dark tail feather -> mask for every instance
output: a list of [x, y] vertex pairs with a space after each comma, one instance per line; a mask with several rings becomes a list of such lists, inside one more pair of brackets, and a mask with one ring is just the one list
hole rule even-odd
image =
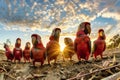
[[33, 54], [31, 50], [30, 55], [31, 59], [33, 59]]
[[44, 58], [45, 60], [47, 56], [47, 52], [44, 52]]
[[15, 56], [11, 53], [10, 52], [10, 56], [13, 60], [14, 57]]

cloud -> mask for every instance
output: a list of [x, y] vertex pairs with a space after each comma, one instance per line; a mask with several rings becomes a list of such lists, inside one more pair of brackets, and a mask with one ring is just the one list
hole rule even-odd
[[29, 34], [25, 33], [27, 34], [22, 35], [25, 37], [29, 36]]
[[105, 27], [105, 31], [108, 35], [109, 34], [113, 27], [113, 25], [108, 25], [106, 26]]
[[87, 0], [85, 3], [81, 4], [78, 5], [82, 8], [80, 9], [86, 9], [92, 12], [95, 10], [97, 11], [97, 10], [99, 6], [98, 0], [97, 2], [93, 0]]
[[[38, 0], [38, 1], [31, 0], [27, 2], [27, 1], [24, 0], [20, 1], [14, 0], [13, 5], [11, 4], [13, 3], [7, 0], [0, 1], [0, 7], [4, 10], [0, 11], [0, 22], [4, 23], [5, 27], [3, 28], [6, 30], [19, 30], [24, 32], [27, 31], [37, 31], [50, 33], [51, 32], [53, 28], [57, 27], [61, 28], [63, 32], [61, 33], [64, 35], [68, 33], [68, 36], [71, 32], [71, 35], [75, 35], [76, 30], [78, 25], [82, 22], [84, 21], [95, 22], [96, 19], [100, 17], [107, 18], [111, 18], [118, 22], [120, 21], [120, 8], [115, 5], [120, 1], [116, 0], [87, 0], [84, 2], [83, 2], [80, 0], [68, 0], [70, 1], [62, 0], [56, 0], [56, 1], [52, 3], [48, 0], [44, 0], [44, 5], [42, 5], [42, 2]], [[111, 25], [106, 26], [107, 25], [106, 23], [105, 27], [106, 32], [109, 33], [110, 33], [111, 29], [115, 26]], [[94, 31], [99, 29], [99, 27], [92, 25], [94, 26], [92, 30]], [[97, 25], [101, 25], [102, 23], [100, 22], [98, 23], [95, 24]], [[93, 32], [92, 34], [95, 36], [95, 35]], [[119, 23], [117, 26], [119, 27]], [[4, 6], [1, 5], [2, 3]], [[104, 27], [103, 25], [102, 27]]]
[[63, 0], [56, 0], [55, 4], [57, 5], [61, 5], [65, 4], [65, 1]]
[[120, 22], [120, 13], [114, 12], [106, 12], [102, 14], [102, 17], [108, 18], [112, 18], [116, 20], [119, 20]]

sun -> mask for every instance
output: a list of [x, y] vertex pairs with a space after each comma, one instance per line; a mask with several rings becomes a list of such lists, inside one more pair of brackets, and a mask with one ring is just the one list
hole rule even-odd
[[61, 44], [60, 45], [60, 50], [62, 53], [65, 47], [65, 44], [63, 43]]

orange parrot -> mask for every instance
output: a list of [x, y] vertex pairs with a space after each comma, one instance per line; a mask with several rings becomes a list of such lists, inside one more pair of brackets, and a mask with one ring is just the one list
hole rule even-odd
[[41, 67], [44, 63], [44, 61], [46, 57], [45, 56], [45, 46], [44, 48], [43, 44], [41, 40], [41, 37], [37, 34], [32, 34], [31, 36], [32, 40], [33, 48], [32, 46], [31, 53], [31, 57], [33, 64], [33, 66], [35, 66], [35, 62], [41, 62]]
[[70, 58], [70, 60], [72, 60], [72, 56], [75, 54], [73, 41], [72, 40], [71, 38], [66, 37], [65, 39], [64, 37], [64, 42], [66, 46], [63, 51], [63, 60], [66, 58]]
[[23, 52], [24, 61], [26, 64], [27, 59], [30, 63], [30, 51], [31, 53], [30, 48], [30, 42], [27, 42], [25, 48]]
[[49, 61], [54, 60], [54, 63], [56, 63], [57, 58], [60, 53], [60, 49], [59, 40], [61, 29], [59, 28], [55, 28], [52, 32], [52, 33], [49, 39], [51, 40], [47, 43], [46, 47], [46, 51], [48, 62], [49, 65], [50, 63], [51, 62]]
[[99, 29], [98, 34], [98, 39], [94, 41], [93, 46], [94, 49], [93, 50], [92, 54], [94, 55], [95, 59], [96, 59], [98, 55], [100, 55], [102, 59], [104, 57], [102, 56], [104, 51], [105, 51], [106, 47], [105, 37], [106, 39], [106, 37], [103, 29]]
[[77, 54], [78, 59], [80, 62], [81, 58], [86, 60], [86, 62], [89, 58], [89, 56], [91, 52], [91, 42], [89, 37], [90, 36], [86, 35], [91, 33], [91, 29], [90, 24], [89, 22], [83, 22], [79, 25], [78, 30], [76, 34], [76, 37], [74, 43], [74, 47], [75, 51]]

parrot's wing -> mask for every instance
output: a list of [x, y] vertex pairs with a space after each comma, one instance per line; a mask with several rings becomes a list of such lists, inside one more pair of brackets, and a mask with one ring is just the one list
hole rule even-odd
[[96, 51], [97, 47], [96, 43], [94, 41], [93, 46], [93, 51], [92, 52], [94, 53]]
[[91, 53], [91, 41], [88, 42], [89, 53]]
[[30, 55], [31, 59], [33, 59], [33, 54], [31, 50]]
[[104, 52], [106, 48], [106, 41], [104, 44]]

